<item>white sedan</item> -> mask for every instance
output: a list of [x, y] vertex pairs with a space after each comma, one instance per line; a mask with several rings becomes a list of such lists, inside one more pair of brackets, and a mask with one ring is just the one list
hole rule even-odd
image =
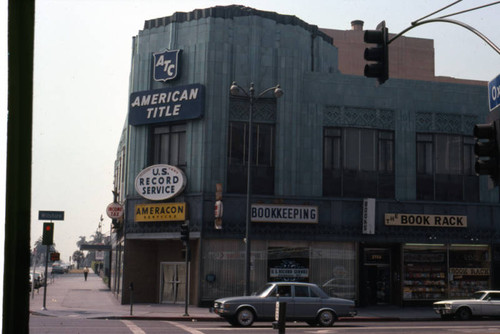
[[468, 320], [476, 316], [500, 316], [500, 291], [485, 290], [476, 292], [469, 299], [457, 300], [446, 300], [433, 303], [433, 307], [436, 313], [440, 314], [442, 319], [456, 317], [461, 320]]

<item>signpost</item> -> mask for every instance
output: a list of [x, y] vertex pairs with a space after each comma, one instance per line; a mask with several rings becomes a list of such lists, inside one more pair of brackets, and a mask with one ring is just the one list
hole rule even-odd
[[[50, 223], [44, 223], [43, 228], [43, 244], [46, 244], [45, 269], [45, 280], [47, 279], [48, 269], [48, 265], [50, 248], [53, 243], [53, 238], [54, 226], [52, 222], [53, 220], [57, 220], [61, 221], [64, 220], [64, 211], [39, 211], [39, 215], [38, 220], [50, 220]], [[43, 305], [42, 310], [46, 310], [46, 303], [47, 283], [45, 283], [44, 286]], [[56, 253], [52, 253], [55, 254], [60, 254]]]

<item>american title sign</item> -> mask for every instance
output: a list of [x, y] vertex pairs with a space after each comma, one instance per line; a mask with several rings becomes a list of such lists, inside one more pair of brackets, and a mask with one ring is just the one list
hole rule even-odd
[[154, 90], [135, 92], [130, 95], [129, 108], [129, 115], [128, 117], [130, 125], [140, 125], [184, 120], [201, 118], [204, 113], [204, 100], [205, 90], [203, 85], [199, 84], [192, 84], [188, 85]]
[[252, 204], [251, 211], [251, 221], [254, 222], [287, 223], [318, 223], [318, 206], [292, 205], [282, 205], [260, 204]]
[[403, 214], [385, 213], [385, 226], [414, 226], [423, 227], [459, 227], [463, 228], [467, 227], [467, 216], [445, 215], [437, 215], [415, 214]]
[[186, 218], [186, 204], [181, 202], [177, 203], [146, 204], [139, 204], [135, 206], [135, 222], [150, 222], [173, 221], [184, 221]]

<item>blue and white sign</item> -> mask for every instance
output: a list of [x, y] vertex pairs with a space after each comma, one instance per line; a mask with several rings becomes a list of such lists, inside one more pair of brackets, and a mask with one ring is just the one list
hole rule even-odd
[[39, 211], [39, 220], [64, 220], [64, 211]]
[[129, 114], [129, 125], [139, 125], [168, 122], [201, 118], [204, 113], [204, 101], [205, 89], [203, 85], [199, 84], [190, 84], [192, 85], [179, 86], [168, 88], [147, 91], [135, 92], [130, 95]]
[[174, 79], [178, 76], [179, 60], [179, 54], [182, 50], [166, 50], [158, 53], [153, 53], [153, 77], [155, 81], [163, 81], [163, 82]]
[[500, 105], [500, 73], [499, 75], [489, 82], [488, 86], [489, 104], [490, 111], [491, 111]]

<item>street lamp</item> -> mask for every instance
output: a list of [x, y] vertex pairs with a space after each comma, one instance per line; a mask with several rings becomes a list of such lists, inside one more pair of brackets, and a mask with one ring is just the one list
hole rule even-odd
[[266, 89], [256, 96], [255, 95], [254, 82], [250, 83], [250, 87], [248, 92], [235, 82], [233, 82], [230, 88], [231, 95], [236, 96], [241, 96], [240, 92], [248, 99], [250, 107], [249, 108], [248, 144], [247, 169], [247, 185], [246, 208], [246, 222], [245, 241], [246, 245], [245, 252], [245, 295], [250, 295], [250, 263], [251, 257], [250, 228], [251, 216], [250, 218], [251, 206], [251, 168], [253, 148], [252, 145], [252, 123], [254, 104], [258, 99], [270, 91], [273, 91], [275, 97], [280, 98], [283, 94], [283, 90], [277, 85]]

